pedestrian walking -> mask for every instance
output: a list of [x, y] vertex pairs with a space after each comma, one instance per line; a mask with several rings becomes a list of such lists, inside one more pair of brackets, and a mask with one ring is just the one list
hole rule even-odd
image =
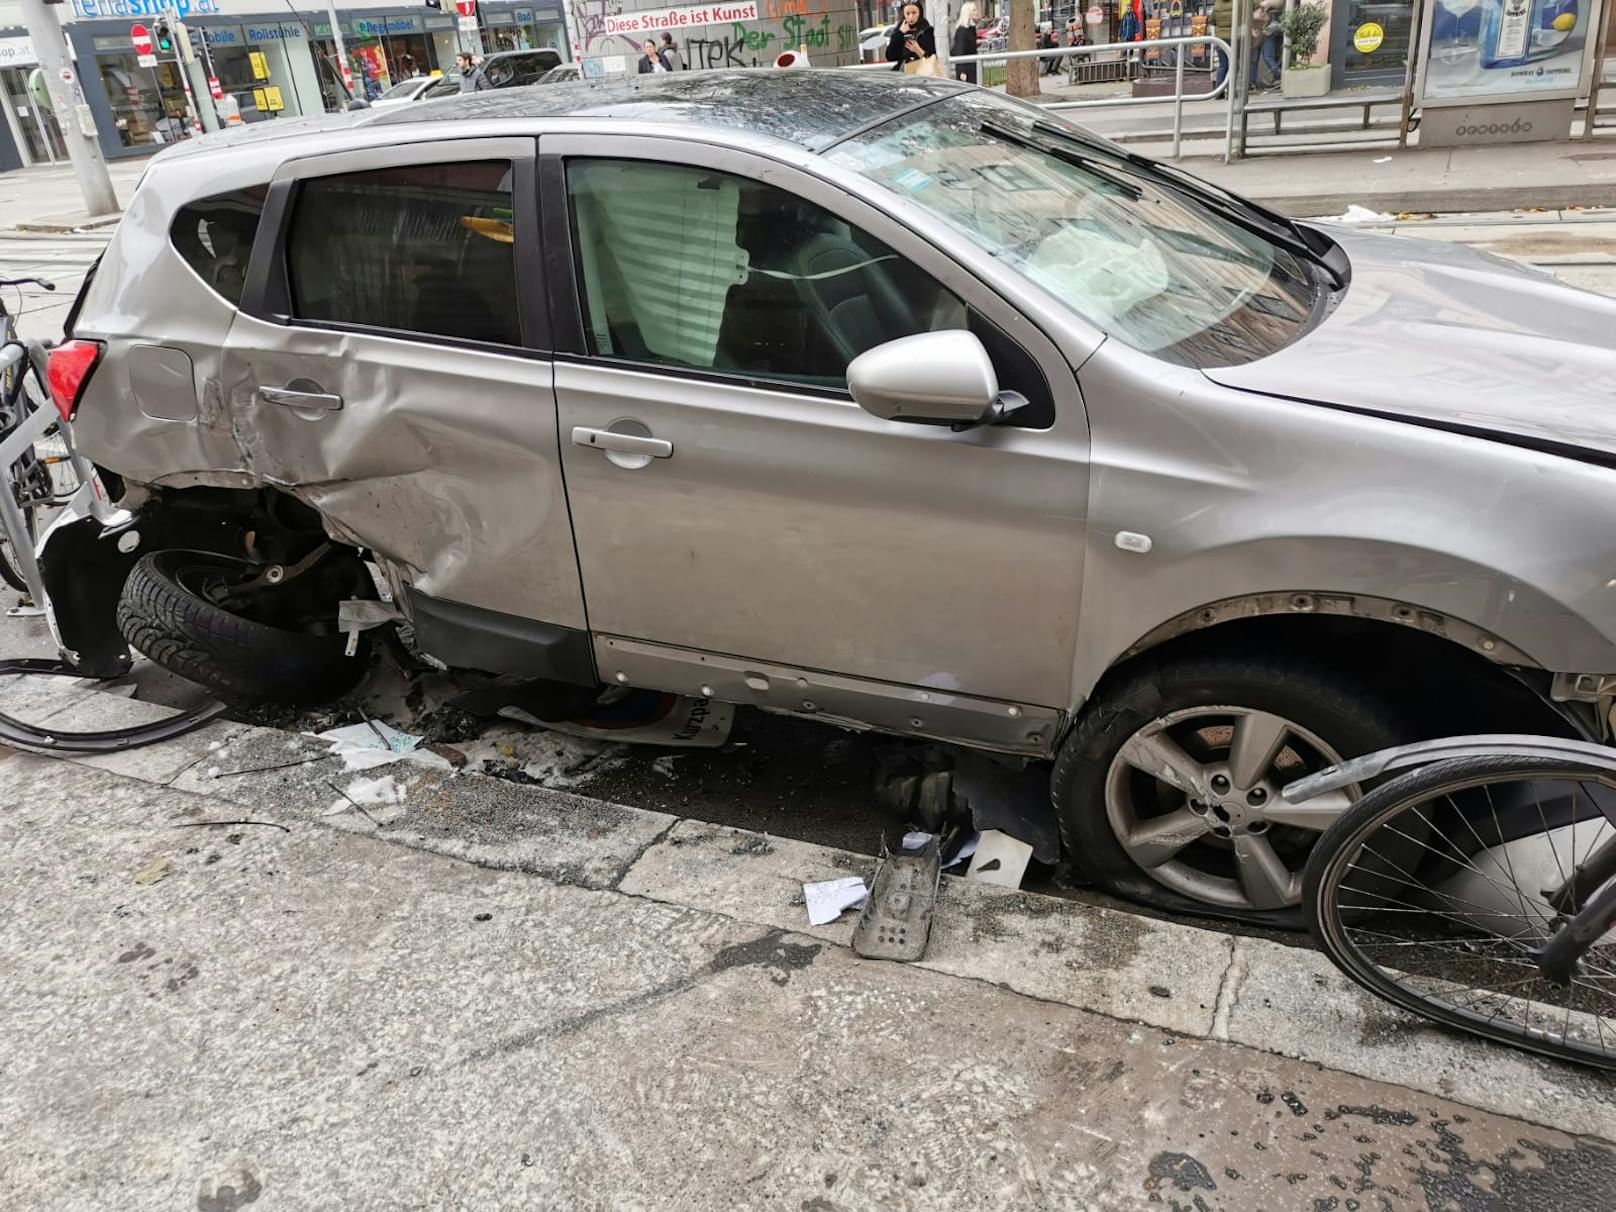
[[470, 92], [483, 91], [493, 87], [481, 67], [477, 65], [474, 54], [463, 51], [456, 54], [456, 62], [460, 74], [459, 89], [462, 94]]
[[661, 35], [661, 50], [664, 58], [672, 71], [681, 71], [686, 70], [686, 66], [680, 54], [670, 33], [664, 31]]
[[1283, 41], [1283, 28], [1279, 14], [1280, 0], [1264, 0], [1257, 10], [1253, 25], [1258, 53], [1253, 56], [1249, 82], [1252, 88], [1258, 88], [1258, 61], [1268, 69], [1269, 81], [1263, 87], [1270, 90], [1278, 88], [1281, 82], [1281, 70], [1280, 57]]
[[[951, 37], [950, 50], [951, 59], [977, 55], [977, 37], [976, 33], [977, 7], [974, 0], [965, 0], [961, 7], [958, 21]], [[956, 65], [954, 69], [959, 80], [973, 84], [977, 82], [976, 64], [972, 62]]]
[[921, 4], [909, 0], [900, 8], [900, 22], [891, 32], [885, 58], [894, 65], [892, 70], [908, 74], [941, 75], [936, 55], [935, 30], [925, 18]]
[[638, 70], [639, 74], [656, 73], [665, 73], [672, 70], [667, 58], [658, 48], [656, 42], [652, 39], [646, 39], [641, 46], [644, 53], [639, 61]]

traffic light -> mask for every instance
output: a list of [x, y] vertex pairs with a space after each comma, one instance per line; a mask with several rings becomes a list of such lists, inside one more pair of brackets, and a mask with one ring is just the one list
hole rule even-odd
[[173, 54], [174, 48], [174, 40], [168, 20], [160, 18], [155, 23], [153, 33], [154, 46], [158, 56], [168, 56]]
[[442, 0], [425, 0], [425, 6], [431, 9], [442, 11]]

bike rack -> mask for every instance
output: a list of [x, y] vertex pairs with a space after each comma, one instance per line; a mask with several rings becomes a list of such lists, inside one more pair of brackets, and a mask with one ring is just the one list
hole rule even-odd
[[[68, 423], [60, 418], [50, 402], [35, 400], [36, 408], [0, 444], [0, 526], [4, 529], [35, 604], [49, 613], [49, 601], [17, 497], [11, 469], [16, 460], [54, 425], [59, 423], [70, 458], [81, 480], [80, 496], [87, 494], [91, 513], [104, 523], [114, 516], [100, 495], [94, 471], [77, 451]], [[65, 732], [46, 729], [0, 711], [0, 742], [56, 753], [116, 753], [171, 739], [195, 730], [221, 715], [226, 708], [221, 702], [211, 701], [198, 708], [143, 725], [86, 732]], [[56, 660], [33, 658], [0, 659], [0, 675], [86, 676], [72, 665], [72, 655], [64, 650]], [[21, 343], [12, 342], [0, 350], [0, 374], [14, 367], [30, 374], [36, 356]]]

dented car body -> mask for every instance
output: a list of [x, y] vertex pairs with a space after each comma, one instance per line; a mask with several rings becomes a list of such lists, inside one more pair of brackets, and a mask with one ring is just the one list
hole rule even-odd
[[[1471, 251], [1286, 221], [1162, 171], [1016, 103], [947, 81], [810, 72], [697, 75], [484, 94], [312, 124], [279, 123], [163, 153], [152, 165], [77, 308], [70, 335], [105, 346], [73, 420], [78, 444], [120, 491], [126, 520], [62, 525], [43, 546], [65, 647], [115, 660], [105, 597], [140, 551], [207, 543], [209, 508], [253, 515], [231, 533], [264, 534], [282, 497], [379, 568], [426, 657], [490, 674], [670, 690], [1041, 759], [1053, 755], [1074, 718], [1131, 664], [1217, 648], [1391, 653], [1381, 689], [1393, 695], [1429, 651], [1488, 685], [1524, 685], [1590, 736], [1602, 731], [1616, 667], [1616, 304]], [[872, 411], [873, 358], [906, 385], [895, 343], [918, 332], [955, 334], [966, 362], [984, 352], [1001, 395], [985, 423], [918, 424]], [[84, 588], [83, 561], [93, 550], [107, 588]], [[914, 398], [943, 398], [915, 365]]]

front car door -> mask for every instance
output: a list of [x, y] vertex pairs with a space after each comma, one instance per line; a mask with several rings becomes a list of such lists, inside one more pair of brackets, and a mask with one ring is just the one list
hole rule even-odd
[[[1072, 369], [1044, 334], [932, 244], [831, 183], [757, 155], [691, 141], [545, 134], [540, 147], [563, 462], [596, 658], [603, 675], [626, 681], [1029, 751], [1048, 748], [1069, 697], [1084, 549], [1088, 432]], [[1002, 381], [1035, 401], [1010, 424], [964, 431], [877, 420], [851, 401], [845, 369], [856, 354], [890, 339], [934, 329], [970, 329], [985, 342]]]
[[230, 332], [221, 383], [238, 439], [256, 478], [285, 488], [320, 511], [333, 533], [375, 553], [407, 600], [423, 648], [448, 662], [507, 672], [591, 679], [583, 607], [559, 467], [555, 409], [533, 189], [533, 138], [464, 138], [336, 153], [291, 161], [274, 177], [241, 311]]

